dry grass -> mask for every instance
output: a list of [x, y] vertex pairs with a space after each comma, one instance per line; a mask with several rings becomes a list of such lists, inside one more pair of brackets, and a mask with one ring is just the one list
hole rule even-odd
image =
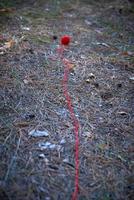
[[[36, 13], [36, 17], [28, 13], [30, 8], [26, 6], [19, 9], [9, 19], [8, 23], [2, 23], [2, 28], [1, 35], [4, 37], [0, 45], [12, 38], [16, 41], [12, 48], [8, 49], [1, 55], [0, 82], [1, 91], [0, 96], [1, 105], [0, 110], [1, 131], [0, 140], [1, 144], [0, 149], [1, 162], [0, 167], [1, 184], [0, 195], [1, 199], [6, 198], [10, 200], [45, 200], [69, 200], [74, 189], [74, 175], [75, 171], [74, 158], [74, 138], [73, 127], [70, 119], [62, 89], [62, 82], [64, 66], [60, 60], [53, 60], [50, 58], [55, 56], [55, 46], [51, 40], [51, 35], [56, 34], [59, 36], [65, 33], [73, 35], [73, 42], [64, 54], [74, 64], [74, 68], [71, 72], [69, 82], [69, 89], [73, 102], [75, 112], [81, 124], [79, 138], [80, 136], [80, 187], [79, 200], [130, 200], [133, 196], [133, 166], [134, 162], [132, 158], [133, 154], [133, 111], [132, 107], [133, 91], [133, 81], [129, 79], [133, 74], [133, 29], [131, 25], [132, 21], [133, 13], [121, 7], [120, 1], [114, 1], [110, 4], [99, 1], [96, 6], [91, 0], [88, 4], [80, 2], [70, 5], [68, 0], [66, 8], [64, 4], [58, 4], [55, 0], [56, 9], [56, 13], [51, 15], [54, 9], [54, 4], [48, 3], [44, 3], [41, 1], [38, 7], [31, 7], [30, 13]], [[41, 151], [38, 145], [40, 141], [47, 141], [59, 145], [62, 138], [66, 141], [60, 149], [50, 150], [48, 149]], [[29, 131], [36, 128], [42, 130], [47, 129], [50, 135], [46, 138], [33, 138], [28, 136]], [[29, 31], [23, 29], [22, 27], [30, 27]], [[90, 26], [86, 24], [85, 20], [90, 21]], [[39, 157], [42, 152], [46, 158]], [[119, 9], [122, 9], [122, 14], [118, 13]], [[122, 25], [128, 27], [122, 30]]]

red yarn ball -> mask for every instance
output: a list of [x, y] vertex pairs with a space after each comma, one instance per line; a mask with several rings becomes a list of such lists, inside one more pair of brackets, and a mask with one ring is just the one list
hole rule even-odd
[[64, 45], [69, 45], [71, 39], [70, 36], [66, 35], [65, 35], [61, 37], [61, 44]]

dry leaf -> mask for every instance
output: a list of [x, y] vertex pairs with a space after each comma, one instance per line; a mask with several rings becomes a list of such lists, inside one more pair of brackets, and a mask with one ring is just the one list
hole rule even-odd
[[6, 42], [5, 43], [5, 48], [11, 48], [14, 44], [15, 43], [14, 40], [11, 39], [10, 41]]
[[15, 9], [13, 8], [2, 8], [4, 9], [0, 9], [0, 13], [11, 13], [15, 11]]
[[121, 53], [121, 55], [128, 56], [133, 56], [134, 54], [133, 52], [129, 51], [125, 51]]
[[75, 66], [76, 65], [72, 63], [68, 63], [69, 70], [70, 69], [74, 69]]
[[88, 131], [84, 133], [84, 136], [88, 138], [89, 139], [94, 139], [94, 134], [90, 132], [88, 132]]
[[29, 122], [21, 121], [23, 122], [18, 122], [14, 123], [14, 126], [17, 127], [22, 128], [26, 127], [30, 125], [30, 122]]
[[9, 41], [4, 43], [4, 45], [0, 47], [0, 54], [3, 55], [5, 51], [6, 53], [6, 50], [12, 48], [15, 43], [16, 42], [12, 39]]

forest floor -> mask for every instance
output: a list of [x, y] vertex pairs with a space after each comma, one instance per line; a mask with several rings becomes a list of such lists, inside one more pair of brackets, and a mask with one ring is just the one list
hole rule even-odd
[[[21, 4], [7, 4], [5, 9], [1, 5], [0, 14], [0, 103], [0, 160], [0, 199], [5, 200], [70, 200], [74, 187], [75, 166], [74, 155], [75, 136], [73, 131], [73, 127], [63, 92], [62, 84], [64, 67], [60, 59], [56, 59], [56, 48], [62, 35], [69, 34], [72, 39], [70, 46], [66, 48], [64, 56], [70, 60], [71, 71], [68, 84], [69, 92], [71, 96], [75, 112], [80, 124], [79, 139], [80, 137], [79, 156], [80, 164], [79, 179], [80, 183], [79, 190], [79, 200], [130, 200], [134, 196], [133, 157], [134, 145], [133, 126], [134, 122], [133, 115], [133, 102], [134, 92], [133, 88], [134, 80], [134, 7], [126, 1], [115, 0], [110, 2], [105, 0], [95, 1], [91, 0], [75, 1], [53, 1], [42, 0], [36, 1], [32, 0]], [[47, 135], [40, 137], [34, 136], [33, 133], [42, 133]], [[56, 35], [58, 39], [54, 41], [52, 35]]]

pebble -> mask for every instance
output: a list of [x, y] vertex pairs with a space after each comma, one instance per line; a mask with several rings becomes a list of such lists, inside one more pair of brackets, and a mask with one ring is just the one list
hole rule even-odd
[[48, 131], [44, 130], [46, 131], [42, 131], [33, 129], [34, 130], [30, 131], [28, 135], [30, 136], [37, 137], [41, 137], [45, 136], [45, 137], [49, 136], [49, 135]]

